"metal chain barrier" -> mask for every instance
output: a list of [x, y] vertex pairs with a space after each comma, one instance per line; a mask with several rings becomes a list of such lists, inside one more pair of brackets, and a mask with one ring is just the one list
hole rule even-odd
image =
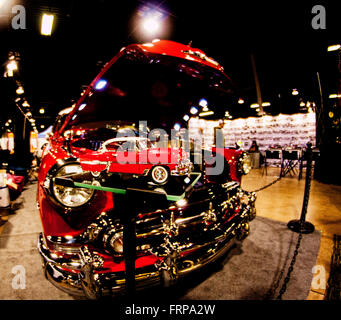
[[305, 188], [302, 211], [301, 215], [300, 220], [294, 220], [289, 222], [288, 226], [291, 230], [299, 233], [295, 250], [289, 267], [285, 278], [281, 288], [277, 297], [277, 300], [281, 300], [285, 291], [286, 293], [287, 286], [290, 280], [291, 274], [294, 268], [294, 267], [301, 243], [303, 233], [311, 233], [314, 229], [310, 223], [305, 221], [310, 192], [311, 183], [312, 177], [312, 151], [311, 146], [312, 145], [308, 144], [307, 152], [308, 156], [307, 161], [307, 166]]
[[260, 188], [250, 192], [254, 192], [256, 193], [261, 191], [271, 186], [276, 183], [280, 180], [281, 180], [282, 176], [279, 177], [270, 183]]

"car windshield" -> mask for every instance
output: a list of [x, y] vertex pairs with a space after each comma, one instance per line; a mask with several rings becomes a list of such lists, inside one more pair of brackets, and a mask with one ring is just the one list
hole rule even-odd
[[200, 101], [206, 100], [209, 108], [223, 117], [232, 99], [232, 86], [230, 80], [221, 72], [213, 68], [197, 62], [158, 54], [149, 54], [143, 57], [127, 53], [120, 58], [105, 72], [73, 116], [66, 129], [77, 128], [113, 128], [117, 123], [128, 122], [136, 124], [140, 121], [147, 121], [148, 127], [169, 130], [186, 115], [191, 115], [190, 110], [194, 107], [201, 111]]

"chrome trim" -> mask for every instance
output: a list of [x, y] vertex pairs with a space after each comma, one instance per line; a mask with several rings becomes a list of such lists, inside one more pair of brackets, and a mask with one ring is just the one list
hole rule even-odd
[[[241, 190], [238, 185], [230, 183], [224, 187], [231, 190], [236, 188], [236, 194], [229, 199], [220, 204], [220, 210], [229, 205], [239, 197], [247, 196], [249, 200], [243, 207], [241, 212], [232, 214], [228, 221], [223, 223], [217, 221], [217, 211], [210, 202], [207, 210], [193, 216], [175, 218], [175, 212], [171, 210], [170, 216], [166, 218], [158, 229], [154, 229], [144, 234], [137, 234], [137, 239], [142, 239], [151, 235], [159, 234], [163, 240], [159, 246], [152, 246], [144, 251], [154, 255], [158, 258], [158, 262], [153, 265], [136, 269], [136, 290], [154, 286], [171, 286], [180, 278], [211, 263], [227, 252], [236, 240], [243, 240], [249, 233], [249, 221], [255, 217], [255, 205], [256, 194]], [[41, 233], [38, 239], [38, 249], [42, 257], [46, 278], [57, 287], [72, 295], [85, 296], [90, 299], [96, 299], [106, 295], [118, 295], [125, 291], [125, 272], [101, 273], [101, 267], [103, 263], [103, 259], [91, 251], [87, 245], [78, 248], [78, 252], [74, 252], [69, 258], [64, 258], [53, 253], [44, 242], [44, 237]], [[90, 239], [89, 235], [93, 232], [93, 240], [102, 240], [108, 230], [112, 233], [120, 231], [121, 227], [117, 222], [111, 221], [106, 213], [102, 213], [98, 218], [79, 239], [82, 244]], [[209, 224], [205, 232], [205, 236], [197, 241], [193, 241], [189, 238], [179, 241], [180, 228], [195, 225], [196, 223]], [[73, 244], [70, 239], [56, 238], [47, 237], [50, 242], [54, 240], [54, 245], [59, 244], [63, 250], [62, 253], [67, 252], [69, 246]], [[151, 219], [147, 214], [146, 220]], [[94, 232], [99, 228], [98, 233]], [[141, 243], [140, 248], [145, 244]]]
[[90, 160], [92, 161], [82, 161], [81, 164], [96, 165], [107, 165], [108, 163], [108, 161]]

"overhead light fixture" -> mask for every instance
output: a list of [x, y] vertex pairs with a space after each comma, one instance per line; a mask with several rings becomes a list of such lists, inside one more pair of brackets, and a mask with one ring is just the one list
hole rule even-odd
[[50, 36], [52, 34], [52, 30], [54, 18], [54, 15], [52, 14], [48, 14], [44, 13], [42, 16], [41, 25], [41, 34], [46, 36]]
[[190, 117], [186, 114], [187, 115], [184, 115], [183, 119], [184, 121], [188, 121]]
[[341, 47], [341, 45], [339, 44], [334, 44], [336, 45], [332, 45], [328, 46], [328, 52], [335, 51], [339, 50]]
[[30, 107], [29, 103], [25, 100], [22, 105], [24, 107]]
[[302, 106], [303, 108], [306, 104], [302, 101], [300, 103], [301, 108]]
[[238, 103], [239, 104], [243, 104], [244, 102], [245, 101], [241, 98], [239, 98]]
[[179, 131], [181, 127], [182, 126], [178, 123], [175, 123], [174, 125], [174, 129], [177, 131]]
[[150, 36], [155, 35], [161, 32], [162, 28], [162, 21], [164, 17], [162, 13], [156, 10], [150, 10], [148, 11], [143, 13], [143, 17], [141, 23], [142, 30], [146, 35]]
[[206, 107], [208, 104], [207, 100], [203, 98], [199, 101], [199, 105], [202, 107]]
[[21, 87], [20, 85], [16, 91], [17, 95], [18, 93], [19, 95], [24, 93], [24, 90], [22, 86]]
[[202, 117], [212, 115], [215, 113], [212, 111], [205, 111], [207, 112], [203, 112], [199, 113], [200, 114], [198, 115]]
[[261, 106], [266, 107], [271, 105], [271, 103], [269, 102], [265, 102], [261, 104], [263, 105]]
[[198, 109], [197, 108], [193, 106], [192, 108], [191, 106], [190, 113], [194, 115], [198, 113]]
[[43, 129], [46, 127], [44, 125], [40, 125], [40, 128]]
[[299, 93], [297, 89], [293, 89], [292, 91], [292, 95], [298, 95]]
[[10, 60], [6, 67], [7, 69], [7, 76], [9, 77], [13, 77], [13, 71], [17, 70], [18, 68], [17, 62], [14, 60]]
[[251, 103], [250, 108], [258, 108], [259, 106], [259, 104], [255, 103], [256, 104], [252, 104]]
[[44, 108], [40, 108], [39, 112], [40, 114], [44, 114], [45, 113], [45, 109]]
[[329, 97], [330, 99], [341, 98], [341, 94], [330, 94]]

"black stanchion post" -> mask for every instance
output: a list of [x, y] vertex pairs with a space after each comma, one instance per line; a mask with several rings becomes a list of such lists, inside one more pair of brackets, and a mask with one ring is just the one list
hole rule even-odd
[[288, 225], [287, 225], [289, 229], [295, 232], [306, 234], [308, 234], [314, 232], [315, 228], [313, 224], [309, 222], [306, 221], [306, 217], [309, 198], [312, 175], [312, 145], [308, 142], [306, 151], [307, 155], [307, 163], [306, 174], [305, 187], [303, 204], [302, 209], [301, 216], [299, 220], [293, 220], [289, 221]]
[[168, 207], [168, 203], [165, 194], [148, 190], [144, 190], [131, 188], [127, 188], [124, 200], [121, 204], [125, 204], [120, 208], [123, 225], [123, 251], [125, 262], [125, 294], [127, 298], [133, 298], [136, 292], [135, 279], [136, 243], [136, 217], [140, 211], [145, 205], [145, 201], [152, 203], [160, 208]]

